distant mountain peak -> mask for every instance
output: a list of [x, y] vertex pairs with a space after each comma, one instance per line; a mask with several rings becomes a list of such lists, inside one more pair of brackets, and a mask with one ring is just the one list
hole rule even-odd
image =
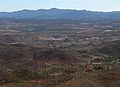
[[51, 10], [61, 10], [57, 8], [50, 8], [52, 9], [48, 9]]

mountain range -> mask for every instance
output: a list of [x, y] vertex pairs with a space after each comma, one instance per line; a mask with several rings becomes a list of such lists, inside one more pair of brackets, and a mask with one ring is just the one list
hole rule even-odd
[[79, 10], [63, 9], [52, 8], [50, 9], [46, 9], [30, 10], [25, 10], [27, 9], [11, 12], [0, 12], [0, 18], [7, 18], [22, 19], [69, 19], [74, 20], [89, 19], [93, 20], [100, 19], [111, 19], [120, 20], [120, 11], [106, 12], [89, 11], [85, 10]]

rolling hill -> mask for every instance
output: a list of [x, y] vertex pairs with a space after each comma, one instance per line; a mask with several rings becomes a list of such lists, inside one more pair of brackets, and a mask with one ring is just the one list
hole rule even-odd
[[79, 20], [88, 19], [92, 20], [103, 19], [110, 19], [115, 20], [113, 19], [117, 20], [115, 19], [119, 20], [120, 18], [120, 13], [119, 11], [109, 12], [99, 12], [95, 11], [79, 10], [63, 9], [52, 8], [50, 9], [46, 9], [30, 10], [26, 10], [26, 9], [18, 11], [10, 12], [0, 12], [0, 18], [8, 18], [23, 19], [64, 19]]

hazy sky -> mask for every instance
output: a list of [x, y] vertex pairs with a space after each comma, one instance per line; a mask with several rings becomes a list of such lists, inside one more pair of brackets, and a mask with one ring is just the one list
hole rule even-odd
[[83, 9], [95, 11], [120, 11], [120, 0], [1, 0], [0, 3], [0, 12], [5, 11], [12, 11], [24, 9], [32, 9], [30, 10], [37, 9], [43, 9], [56, 8], [73, 9], [77, 9], [81, 10]]

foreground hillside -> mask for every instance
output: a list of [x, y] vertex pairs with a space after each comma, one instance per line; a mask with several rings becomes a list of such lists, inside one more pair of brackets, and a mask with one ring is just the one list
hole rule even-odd
[[85, 66], [87, 65], [82, 65], [80, 60], [76, 58], [74, 54], [71, 53], [71, 51], [68, 51], [61, 49], [36, 48], [34, 47], [16, 44], [17, 45], [12, 45], [0, 44], [0, 85], [1, 83], [0, 87], [45, 87], [74, 87], [72, 86], [79, 87], [119, 87], [120, 72], [119, 66], [118, 69], [114, 68], [109, 70], [110, 69], [105, 68], [106, 65], [98, 66], [103, 68], [95, 68], [96, 66], [93, 68], [89, 68]]

